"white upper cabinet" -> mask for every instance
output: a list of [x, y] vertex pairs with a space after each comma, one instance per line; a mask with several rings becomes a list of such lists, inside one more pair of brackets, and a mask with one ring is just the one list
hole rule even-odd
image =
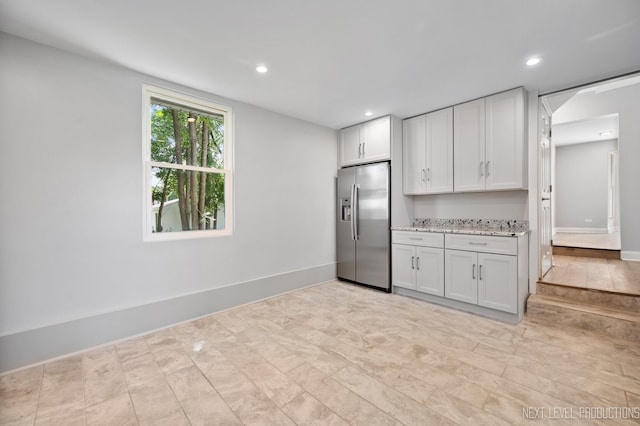
[[485, 99], [477, 100], [458, 105], [453, 108], [454, 114], [454, 172], [455, 192], [485, 191], [485, 175], [484, 171], [485, 161]]
[[413, 195], [418, 194], [444, 193], [453, 191], [453, 108], [449, 108], [409, 119], [403, 121], [403, 167], [404, 193]]
[[361, 160], [361, 153], [360, 130], [360, 126], [353, 126], [348, 128], [347, 128], [340, 131], [340, 141], [339, 145], [340, 165], [345, 166], [354, 164], [358, 164]]
[[339, 147], [340, 163], [340, 167], [377, 161], [390, 160], [391, 132], [390, 117], [386, 116], [381, 118], [340, 130], [340, 136]]
[[485, 98], [486, 120], [486, 137], [485, 160], [486, 190], [521, 189], [526, 189], [527, 184], [526, 169], [525, 129], [524, 102], [524, 90], [520, 88]]
[[447, 108], [426, 115], [426, 169], [427, 193], [441, 193], [452, 192], [454, 188], [453, 157], [453, 108]]
[[520, 189], [527, 189], [527, 162], [525, 138], [525, 93], [523, 87], [462, 104], [454, 107], [454, 192], [488, 191]]
[[425, 173], [426, 169], [425, 144], [425, 132], [426, 122], [425, 115], [420, 116], [409, 119], [403, 121], [403, 192], [406, 194], [422, 194], [426, 193], [426, 180]]

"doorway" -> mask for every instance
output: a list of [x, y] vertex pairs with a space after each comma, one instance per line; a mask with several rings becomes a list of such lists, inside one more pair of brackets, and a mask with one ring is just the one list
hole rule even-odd
[[[640, 88], [640, 75], [636, 74], [547, 95], [540, 96], [539, 137], [538, 153], [539, 163], [539, 245], [540, 251], [539, 260], [540, 282], [640, 295], [640, 281], [628, 270], [640, 270], [638, 262], [625, 262], [620, 256], [625, 233], [620, 218], [621, 213], [619, 155], [619, 146], [635, 142], [637, 135], [620, 135], [619, 120], [630, 97], [638, 95]], [[545, 130], [545, 113], [549, 115], [550, 133]], [[546, 256], [549, 245], [551, 256]]]

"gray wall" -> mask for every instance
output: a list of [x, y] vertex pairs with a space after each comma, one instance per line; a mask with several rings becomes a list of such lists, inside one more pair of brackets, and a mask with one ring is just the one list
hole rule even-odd
[[523, 220], [528, 219], [528, 192], [521, 191], [512, 191], [442, 194], [415, 196], [414, 201], [414, 218], [454, 218], [501, 219], [512, 219]]
[[[195, 294], [293, 271], [335, 265], [334, 186], [337, 164], [337, 131], [245, 104], [185, 88], [119, 67], [75, 55], [0, 33], [0, 139], [2, 146], [0, 164], [0, 336]], [[235, 234], [230, 237], [161, 242], [142, 243], [142, 85], [145, 81], [232, 106], [235, 120], [235, 167], [234, 176]]]
[[[606, 232], [608, 225], [608, 153], [618, 149], [617, 140], [594, 142], [560, 146], [556, 147], [555, 174], [555, 226], [560, 231], [564, 228], [586, 228]], [[591, 223], [584, 221], [591, 218]]]
[[640, 211], [640, 199], [638, 185], [640, 181], [640, 168], [637, 163], [640, 156], [640, 84], [625, 87], [598, 94], [589, 94], [581, 95], [580, 105], [573, 105], [573, 99], [569, 101], [554, 113], [553, 118], [556, 123], [573, 121], [590, 117], [596, 117], [614, 113], [619, 113], [619, 130], [618, 139], [619, 161], [619, 188], [620, 222], [622, 257], [640, 259], [640, 222], [637, 218]]

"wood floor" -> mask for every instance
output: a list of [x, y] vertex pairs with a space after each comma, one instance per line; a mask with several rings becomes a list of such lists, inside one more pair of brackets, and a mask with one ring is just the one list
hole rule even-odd
[[[570, 424], [639, 424], [640, 412], [640, 344], [582, 331], [538, 324], [526, 318], [518, 325], [509, 325], [442, 307], [338, 282], [330, 282], [203, 318], [139, 338], [112, 345], [0, 377], [0, 423], [18, 425], [132, 425], [307, 424], [418, 425], [477, 424], [496, 425], [521, 424], [564, 424], [558, 416], [574, 416]], [[585, 419], [586, 414], [599, 415], [593, 408], [601, 406], [606, 419]]]
[[620, 231], [615, 231], [617, 232], [596, 234], [597, 233], [555, 233], [553, 236], [553, 242], [554, 246], [589, 248], [611, 250], [620, 250], [621, 246]]
[[553, 257], [554, 267], [543, 277], [542, 282], [582, 288], [628, 294], [640, 295], [640, 262], [598, 258], [555, 255]]

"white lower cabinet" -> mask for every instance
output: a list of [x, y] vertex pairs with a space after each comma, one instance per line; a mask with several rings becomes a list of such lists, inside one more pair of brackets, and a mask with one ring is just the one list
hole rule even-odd
[[437, 248], [414, 246], [399, 244], [393, 244], [393, 266], [392, 273], [393, 285], [439, 296], [444, 296], [444, 250], [441, 248]]
[[418, 232], [394, 231], [392, 235], [392, 280], [393, 286], [406, 288], [438, 296], [444, 296], [444, 238], [443, 234]]
[[477, 277], [476, 273], [477, 265], [477, 253], [454, 250], [445, 250], [445, 297], [473, 304], [477, 304]]
[[[518, 237], [430, 233], [424, 232], [392, 231], [392, 283], [399, 293], [432, 301], [511, 321], [519, 321], [524, 313], [524, 306], [528, 293], [527, 236]], [[500, 311], [500, 315], [490, 313]]]
[[517, 313], [517, 288], [518, 276], [516, 256], [502, 255], [447, 249], [445, 253], [445, 297], [477, 305], [512, 313]]

